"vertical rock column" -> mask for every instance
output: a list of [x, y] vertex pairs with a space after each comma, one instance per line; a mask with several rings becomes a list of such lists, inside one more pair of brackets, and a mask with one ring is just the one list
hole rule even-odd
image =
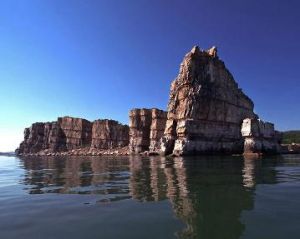
[[163, 137], [166, 120], [167, 112], [154, 108], [152, 109], [134, 109], [129, 112], [129, 128], [130, 126], [129, 135], [129, 149], [131, 153], [138, 153], [146, 151], [159, 152], [161, 143], [160, 142], [162, 135]]
[[160, 150], [161, 143], [160, 141], [164, 134], [165, 127], [166, 123], [167, 116], [167, 112], [165, 111], [154, 108], [153, 110], [152, 108], [152, 120], [150, 130], [150, 144], [149, 151], [154, 152], [159, 152]]
[[134, 109], [129, 112], [129, 129], [130, 127], [129, 134], [129, 149], [131, 153], [138, 153], [149, 150], [150, 142], [150, 131], [152, 120], [152, 113], [150, 109]]

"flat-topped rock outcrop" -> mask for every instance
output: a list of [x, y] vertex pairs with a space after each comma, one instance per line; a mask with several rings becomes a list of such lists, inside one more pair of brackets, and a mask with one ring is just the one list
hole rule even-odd
[[121, 148], [127, 146], [129, 141], [129, 128], [127, 125], [123, 125], [113, 120], [97, 120], [93, 122], [84, 119], [65, 116], [67, 117], [59, 117], [57, 121], [44, 123], [34, 123], [30, 128], [26, 128], [24, 132], [24, 140], [17, 151], [18, 154], [33, 154], [40, 153], [44, 151], [48, 153], [63, 152], [76, 152], [80, 149], [85, 149], [86, 152], [96, 149], [112, 149]]

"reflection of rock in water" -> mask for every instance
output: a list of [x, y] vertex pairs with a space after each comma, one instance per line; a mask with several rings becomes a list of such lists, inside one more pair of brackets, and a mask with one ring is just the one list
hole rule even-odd
[[178, 234], [179, 238], [240, 238], [245, 228], [240, 219], [243, 211], [252, 209], [254, 205], [254, 195], [255, 185], [262, 183], [276, 183], [276, 171], [275, 166], [280, 162], [280, 158], [273, 158], [252, 160], [233, 157], [196, 157], [183, 158], [147, 157], [132, 156], [123, 158], [114, 158], [80, 157], [62, 158], [24, 159], [24, 166], [27, 171], [24, 180], [29, 187], [30, 193], [58, 192], [63, 193], [90, 193], [102, 195], [99, 201], [104, 202], [115, 200], [120, 200], [130, 197], [139, 201], [156, 201], [168, 199], [171, 203], [176, 216], [186, 223], [186, 228]]
[[128, 198], [129, 191], [128, 186], [128, 180], [129, 176], [128, 171], [128, 158], [120, 158], [117, 160], [113, 160], [110, 158], [84, 157], [44, 157], [42, 158], [24, 158], [23, 161], [26, 171], [24, 179], [24, 184], [28, 185], [28, 189], [30, 194], [45, 193], [64, 193], [87, 194], [115, 195], [122, 200], [122, 195], [127, 196], [124, 198]]
[[187, 223], [191, 226], [179, 236], [183, 238], [228, 238], [232, 239], [240, 237], [244, 229], [244, 225], [240, 222], [240, 217], [243, 210], [247, 210], [253, 208], [253, 191], [247, 190], [243, 187], [243, 179], [241, 171], [243, 166], [242, 161], [238, 161], [214, 158], [204, 158], [200, 160], [188, 161], [184, 160], [186, 169], [187, 187], [189, 191], [189, 197], [194, 213], [191, 217], [186, 217]]
[[[158, 169], [156, 168], [152, 169], [150, 165], [150, 161], [149, 158], [145, 158], [141, 160], [142, 159], [138, 156], [131, 156], [130, 159], [130, 170], [131, 174], [129, 186], [130, 188], [130, 193], [132, 197], [132, 198], [136, 199], [140, 201], [154, 201], [156, 197], [157, 198], [159, 193], [158, 192], [159, 189], [155, 185], [157, 181], [157, 172], [154, 172]], [[156, 178], [155, 179], [151, 178], [156, 174]], [[152, 188], [155, 187], [155, 189]]]
[[130, 182], [130, 191], [133, 198], [143, 201], [161, 200], [165, 198], [169, 198], [176, 216], [185, 222], [188, 226], [184, 230], [178, 233], [179, 238], [229, 238], [231, 239], [240, 238], [245, 228], [240, 219], [243, 211], [252, 209], [254, 205], [254, 192], [256, 183], [275, 183], [275, 171], [271, 168], [262, 169], [261, 164], [264, 163], [260, 160], [242, 160], [239, 158], [220, 158], [216, 157], [186, 158], [187, 159], [179, 158], [170, 159], [157, 157], [142, 160], [138, 157], [132, 157], [130, 160], [131, 177]]

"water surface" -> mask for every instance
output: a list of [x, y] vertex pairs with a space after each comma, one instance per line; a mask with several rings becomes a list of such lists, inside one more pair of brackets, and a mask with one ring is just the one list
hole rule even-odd
[[245, 159], [241, 157], [224, 157], [208, 156], [179, 158], [151, 157], [73, 157], [23, 158], [0, 156], [0, 239], [26, 238], [86, 238], [205, 238], [213, 239], [262, 238], [300, 238], [300, 155], [286, 155], [255, 160]]

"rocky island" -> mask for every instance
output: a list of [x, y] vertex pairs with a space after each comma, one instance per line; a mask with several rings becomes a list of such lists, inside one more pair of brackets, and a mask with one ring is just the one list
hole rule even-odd
[[35, 123], [24, 131], [24, 140], [15, 152], [20, 155], [98, 155], [115, 154], [120, 155], [141, 153], [170, 155], [223, 154], [245, 154], [280, 153], [281, 134], [275, 130], [272, 123], [262, 121], [254, 112], [254, 105], [251, 99], [241, 90], [222, 60], [218, 56], [216, 46], [204, 51], [195, 45], [185, 56], [180, 66], [179, 74], [171, 85], [169, 101], [167, 111], [156, 109], [134, 109], [129, 112], [129, 127], [113, 120], [104, 119], [91, 122], [84, 119], [68, 117], [59, 117], [56, 122]]

